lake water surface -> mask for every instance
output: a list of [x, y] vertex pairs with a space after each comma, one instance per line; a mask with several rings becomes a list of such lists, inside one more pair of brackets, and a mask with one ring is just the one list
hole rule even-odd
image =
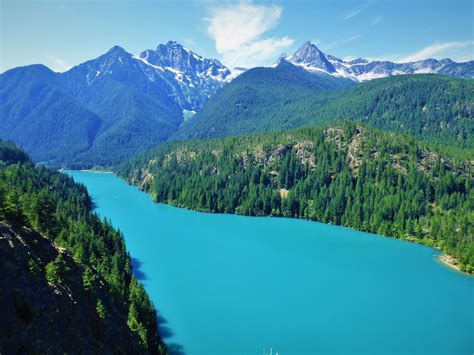
[[109, 218], [124, 234], [128, 249], [134, 261], [136, 275], [144, 284], [159, 313], [162, 332], [166, 341], [175, 352], [189, 355], [268, 354], [300, 354], [447, 354], [472, 355], [474, 351], [474, 278], [451, 270], [437, 261], [438, 252], [430, 248], [335, 226], [293, 219], [261, 218], [199, 213], [153, 203], [149, 196], [110, 174], [70, 172], [75, 180], [86, 185], [101, 216]]

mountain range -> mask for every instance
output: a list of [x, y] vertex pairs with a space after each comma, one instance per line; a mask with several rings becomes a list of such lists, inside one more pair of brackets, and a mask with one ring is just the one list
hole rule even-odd
[[457, 63], [447, 58], [440, 60], [433, 59], [433, 58], [406, 63], [397, 63], [389, 61], [370, 60], [362, 58], [359, 58], [346, 61], [331, 55], [326, 54], [319, 50], [315, 45], [310, 42], [305, 42], [292, 56], [288, 57], [283, 54], [278, 61], [285, 60], [302, 67], [311, 72], [322, 72], [331, 75], [350, 79], [356, 81], [363, 81], [397, 75], [412, 74], [438, 74], [463, 78], [474, 78], [474, 61]]
[[152, 147], [166, 140], [179, 126], [183, 120], [183, 113], [194, 113], [231, 78], [232, 72], [217, 60], [203, 58], [177, 43], [171, 41], [152, 50], [147, 50], [136, 57], [117, 45], [100, 57], [81, 64], [64, 73], [56, 73], [41, 64], [13, 69], [1, 74], [0, 105], [0, 136], [18, 143], [32, 155], [33, 159], [55, 165], [74, 164], [81, 166], [114, 164], [130, 157], [138, 151]]
[[[263, 130], [292, 128], [310, 121], [314, 107], [307, 104], [310, 99], [320, 108], [332, 100], [327, 93], [359, 86], [358, 82], [381, 77], [401, 74], [432, 73], [463, 78], [474, 78], [474, 62], [456, 63], [448, 59], [438, 61], [434, 59], [405, 64], [361, 59], [345, 61], [324, 53], [311, 43], [306, 41], [291, 57], [282, 56], [271, 68], [230, 69], [217, 60], [202, 57], [176, 42], [170, 41], [153, 49], [144, 50], [140, 55], [133, 55], [117, 45], [97, 58], [81, 64], [63, 73], [57, 73], [42, 65], [34, 65], [12, 69], [0, 75], [0, 138], [11, 140], [23, 147], [34, 160], [57, 166], [77, 167], [110, 166], [123, 162], [139, 152], [160, 144], [171, 138], [180, 139], [225, 135]], [[254, 113], [260, 110], [277, 113], [278, 119], [257, 121]], [[229, 114], [211, 118], [209, 112], [222, 114], [219, 110]], [[232, 105], [222, 97], [231, 97]], [[246, 109], [240, 113], [231, 108]]]

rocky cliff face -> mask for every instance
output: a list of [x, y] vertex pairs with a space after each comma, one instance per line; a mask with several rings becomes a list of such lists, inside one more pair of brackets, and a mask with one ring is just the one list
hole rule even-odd
[[[107, 292], [104, 283], [98, 293], [98, 297], [108, 311], [104, 320], [98, 315], [96, 302], [83, 287], [82, 270], [66, 252], [41, 235], [26, 227], [0, 221], [0, 312], [1, 316], [0, 329], [0, 354], [26, 353], [31, 354], [67, 353], [80, 354], [122, 354], [143, 353], [143, 349], [127, 327], [126, 319], [122, 319], [123, 310], [118, 310], [125, 305], [116, 304]], [[55, 283], [48, 282], [45, 276], [46, 265], [57, 258], [60, 253], [67, 267], [61, 282]]]
[[315, 70], [320, 70], [330, 74], [336, 72], [336, 70], [332, 64], [329, 61], [323, 52], [310, 42], [306, 42], [301, 46], [300, 46], [293, 56], [289, 60], [294, 64]]
[[82, 92], [87, 92], [91, 86], [103, 81], [112, 79], [160, 101], [165, 101], [166, 106], [173, 107], [172, 101], [181, 109], [196, 111], [200, 109], [205, 101], [217, 92], [232, 76], [230, 70], [217, 60], [203, 57], [186, 48], [177, 42], [170, 41], [165, 44], [160, 44], [154, 49], [148, 49], [142, 52], [139, 56], [135, 56], [119, 46], [115, 46], [101, 56], [81, 64], [61, 75], [65, 82], [80, 99], [82, 99]]
[[200, 109], [205, 101], [216, 93], [231, 77], [231, 71], [216, 59], [211, 59], [205, 58], [197, 54], [186, 48], [177, 42], [170, 41], [165, 44], [158, 45], [156, 49], [149, 49], [141, 53], [139, 58], [143, 65], [142, 69], [151, 81], [162, 80], [166, 82], [170, 89], [170, 96], [173, 96], [182, 109], [192, 111], [196, 111]]

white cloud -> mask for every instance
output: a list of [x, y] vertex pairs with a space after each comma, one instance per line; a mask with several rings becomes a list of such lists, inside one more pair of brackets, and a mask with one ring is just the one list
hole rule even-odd
[[275, 38], [262, 38], [262, 35], [276, 25], [282, 13], [281, 7], [274, 5], [267, 6], [254, 4], [249, 1], [243, 1], [237, 4], [222, 6], [211, 9], [211, 15], [208, 19], [208, 34], [214, 39], [216, 50], [221, 56], [224, 63], [228, 65], [250, 67], [269, 64], [269, 60], [274, 60], [276, 56], [292, 44], [293, 40], [287, 37]]
[[64, 72], [70, 69], [72, 66], [62, 59], [54, 56], [45, 56], [48, 61], [49, 66], [53, 71], [58, 72]]
[[[426, 47], [414, 53], [408, 55], [401, 58], [397, 58], [396, 62], [412, 62], [429, 58], [435, 58], [440, 59], [444, 58], [449, 57], [454, 60], [463, 60], [474, 59], [474, 40], [469, 40], [465, 41], [456, 41], [441, 43], [437, 42]], [[468, 53], [466, 56], [466, 49]]]

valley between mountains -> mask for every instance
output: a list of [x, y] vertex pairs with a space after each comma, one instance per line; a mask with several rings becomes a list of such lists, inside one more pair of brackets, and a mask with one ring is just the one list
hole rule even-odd
[[[334, 346], [323, 337], [330, 322], [364, 353], [364, 338], [346, 318], [349, 313], [358, 322], [368, 315], [371, 328], [365, 329], [377, 345], [372, 354], [389, 346], [395, 353], [401, 344], [390, 332], [411, 328], [402, 335], [418, 355], [437, 346], [432, 334], [448, 334], [443, 350], [471, 349], [467, 324], [473, 326], [469, 300], [474, 264], [474, 61], [457, 63], [448, 58], [402, 63], [362, 59], [344, 60], [321, 51], [312, 42], [304, 42], [292, 56], [282, 55], [269, 67], [229, 68], [216, 59], [203, 57], [173, 40], [135, 55], [116, 45], [102, 55], [63, 72], [55, 72], [40, 64], [15, 68], [0, 74], [0, 222], [1, 288], [0, 353], [42, 352], [183, 354], [188, 349], [205, 355], [229, 346], [222, 339], [235, 339], [236, 344], [259, 350], [261, 338], [281, 340], [290, 350], [303, 344], [307, 354], [314, 349], [314, 328], [324, 349]], [[439, 254], [460, 272], [433, 268], [433, 258]], [[293, 316], [298, 309], [306, 331], [291, 332]], [[285, 344], [279, 326], [299, 341]], [[394, 320], [388, 328], [380, 327], [380, 317], [388, 315]], [[394, 238], [382, 240], [397, 244], [374, 244], [374, 234]], [[115, 175], [80, 172], [76, 170], [112, 171]], [[418, 311], [433, 322], [426, 329], [425, 318], [415, 319]], [[251, 295], [256, 302], [238, 303]], [[248, 324], [263, 324], [256, 331]], [[424, 341], [417, 341], [421, 327]], [[324, 223], [305, 223], [294, 218]], [[431, 248], [398, 241], [411, 241]], [[460, 294], [461, 304], [452, 305]], [[148, 193], [151, 198], [123, 181]], [[248, 218], [229, 214], [269, 218]], [[288, 259], [296, 268], [286, 267]], [[387, 331], [386, 337], [374, 330]], [[355, 277], [345, 284], [347, 275]]]

